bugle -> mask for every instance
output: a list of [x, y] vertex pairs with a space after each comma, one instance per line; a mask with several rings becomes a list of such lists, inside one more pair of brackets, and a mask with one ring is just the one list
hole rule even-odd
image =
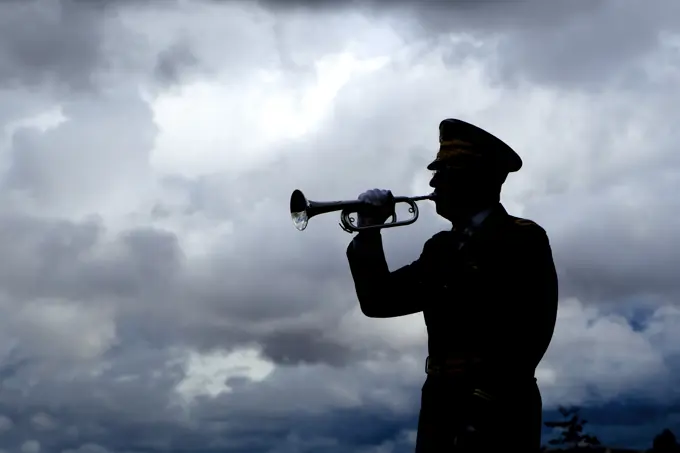
[[308, 200], [300, 190], [296, 189], [292, 193], [290, 200], [290, 212], [295, 228], [302, 231], [306, 228], [310, 219], [315, 216], [330, 212], [341, 211], [340, 215], [341, 219], [340, 225], [342, 229], [348, 232], [357, 232], [372, 229], [378, 229], [409, 225], [415, 222], [418, 218], [419, 214], [419, 210], [416, 202], [424, 200], [434, 200], [434, 194], [430, 194], [421, 196], [409, 197], [402, 196], [394, 198], [395, 205], [398, 203], [405, 203], [409, 205], [409, 213], [413, 215], [409, 220], [397, 221], [396, 211], [392, 213], [390, 222], [378, 225], [358, 226], [354, 224], [355, 219], [351, 214], [366, 209], [370, 209], [370, 205], [362, 201], [357, 200], [320, 202]]

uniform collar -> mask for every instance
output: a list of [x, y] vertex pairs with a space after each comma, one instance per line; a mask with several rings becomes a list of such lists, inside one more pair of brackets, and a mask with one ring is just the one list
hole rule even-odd
[[507, 216], [507, 212], [500, 202], [490, 207], [479, 212], [470, 218], [470, 223], [461, 230], [455, 227], [451, 230], [454, 234], [458, 234], [462, 233], [466, 238], [459, 244], [458, 249], [465, 248], [469, 253], [481, 245], [487, 243], [486, 239], [490, 237], [494, 237], [497, 229]]
[[479, 211], [475, 214], [469, 217], [467, 221], [457, 225], [453, 225], [453, 230], [462, 230], [471, 228], [474, 229], [478, 228], [487, 218], [497, 206], [495, 205]]
[[476, 227], [482, 224], [494, 208], [496, 206], [492, 206], [487, 208], [480, 211], [471, 217], [470, 222], [471, 227]]

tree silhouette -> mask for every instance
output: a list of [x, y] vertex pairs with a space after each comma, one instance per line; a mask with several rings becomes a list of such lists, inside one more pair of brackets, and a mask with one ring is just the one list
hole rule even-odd
[[665, 429], [653, 439], [653, 444], [652, 451], [655, 452], [673, 453], [680, 452], [680, 445], [677, 441], [675, 436], [669, 429]]
[[585, 446], [597, 446], [601, 445], [599, 439], [595, 436], [588, 434], [584, 434], [583, 430], [587, 420], [581, 419], [578, 414], [581, 408], [575, 407], [568, 409], [559, 405], [558, 409], [565, 420], [560, 421], [545, 421], [545, 426], [551, 428], [559, 428], [561, 431], [558, 437], [549, 441], [549, 445], [560, 445], [569, 448], [575, 448]]

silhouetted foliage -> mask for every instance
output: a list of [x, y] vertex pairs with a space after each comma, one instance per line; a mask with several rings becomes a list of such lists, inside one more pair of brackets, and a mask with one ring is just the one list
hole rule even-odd
[[555, 428], [559, 428], [561, 431], [558, 437], [549, 441], [549, 445], [559, 445], [567, 448], [588, 447], [597, 446], [601, 445], [599, 439], [595, 436], [588, 434], [584, 434], [583, 430], [587, 420], [581, 419], [578, 414], [580, 408], [576, 407], [569, 409], [560, 406], [559, 411], [564, 418], [562, 421], [547, 421], [544, 423], [546, 427]]
[[665, 429], [653, 439], [653, 443], [652, 452], [676, 453], [680, 452], [680, 445], [677, 441], [675, 436], [669, 429]]

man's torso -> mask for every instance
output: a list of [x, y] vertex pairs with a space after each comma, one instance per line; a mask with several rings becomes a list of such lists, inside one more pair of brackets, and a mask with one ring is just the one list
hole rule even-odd
[[479, 357], [490, 360], [504, 336], [509, 334], [509, 323], [512, 317], [512, 309], [523, 300], [513, 300], [512, 288], [516, 270], [513, 257], [521, 250], [514, 233], [520, 223], [529, 222], [509, 215], [499, 204], [480, 225], [473, 229], [471, 235], [462, 235], [453, 231], [444, 231], [436, 235], [432, 254], [427, 261], [428, 272], [429, 300], [424, 301], [424, 317], [428, 332], [428, 346], [430, 357]]

